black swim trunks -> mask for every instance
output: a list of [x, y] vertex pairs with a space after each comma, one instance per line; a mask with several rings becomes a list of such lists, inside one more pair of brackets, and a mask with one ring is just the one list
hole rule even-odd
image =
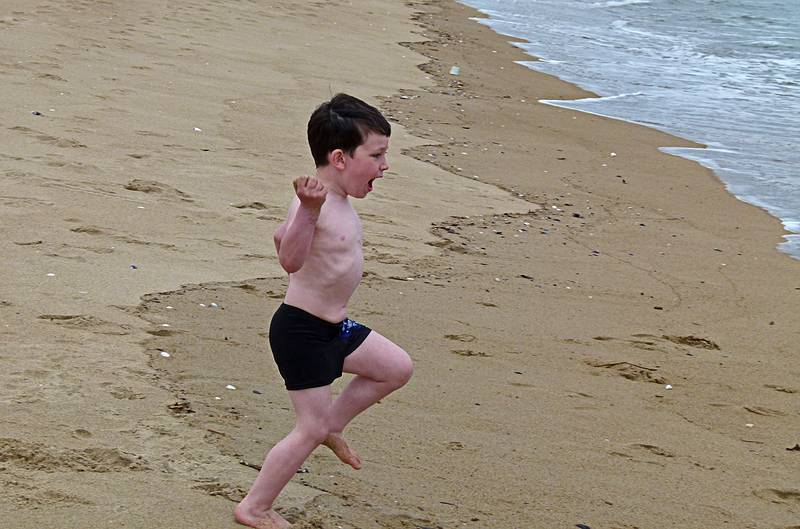
[[329, 385], [342, 375], [344, 359], [363, 343], [371, 329], [352, 320], [346, 319], [339, 323], [331, 323], [296, 307], [284, 303], [277, 309], [271, 321], [269, 332], [269, 341], [276, 364], [288, 390], [299, 390]]

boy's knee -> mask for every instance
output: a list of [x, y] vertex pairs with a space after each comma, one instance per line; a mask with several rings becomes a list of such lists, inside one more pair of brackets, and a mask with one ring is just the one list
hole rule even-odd
[[330, 433], [330, 428], [326, 422], [320, 422], [318, 423], [305, 425], [299, 429], [304, 436], [308, 441], [317, 445], [322, 444]]
[[410, 379], [413, 373], [414, 368], [412, 360], [406, 352], [400, 361], [398, 361], [393, 371], [392, 382], [398, 388], [406, 384]]

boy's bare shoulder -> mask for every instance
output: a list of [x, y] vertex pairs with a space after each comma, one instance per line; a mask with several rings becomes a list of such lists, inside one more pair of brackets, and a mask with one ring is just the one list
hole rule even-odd
[[350, 229], [355, 225], [360, 227], [360, 220], [358, 215], [349, 200], [345, 198], [340, 200], [332, 200], [327, 202], [322, 210], [318, 221], [318, 225], [324, 225], [325, 227]]

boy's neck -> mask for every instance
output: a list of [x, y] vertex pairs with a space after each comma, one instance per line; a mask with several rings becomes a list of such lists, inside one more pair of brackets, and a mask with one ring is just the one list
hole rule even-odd
[[347, 199], [347, 194], [340, 184], [339, 172], [331, 164], [323, 167], [318, 167], [316, 171], [316, 178], [325, 185], [328, 192]]

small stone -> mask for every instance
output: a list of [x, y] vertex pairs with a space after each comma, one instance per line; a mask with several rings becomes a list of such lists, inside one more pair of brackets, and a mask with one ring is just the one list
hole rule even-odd
[[40, 116], [42, 115], [41, 112], [37, 111], [31, 111], [32, 115], [36, 116]]
[[665, 387], [666, 390], [670, 390], [674, 388], [673, 387], [671, 384], [667, 384]]
[[171, 357], [170, 353], [169, 353], [165, 351], [161, 351], [159, 352], [160, 356], [161, 356], [165, 358], [169, 358]]
[[228, 384], [227, 386], [226, 384], [226, 389], [232, 390], [236, 390], [236, 387], [234, 385], [230, 384]]

